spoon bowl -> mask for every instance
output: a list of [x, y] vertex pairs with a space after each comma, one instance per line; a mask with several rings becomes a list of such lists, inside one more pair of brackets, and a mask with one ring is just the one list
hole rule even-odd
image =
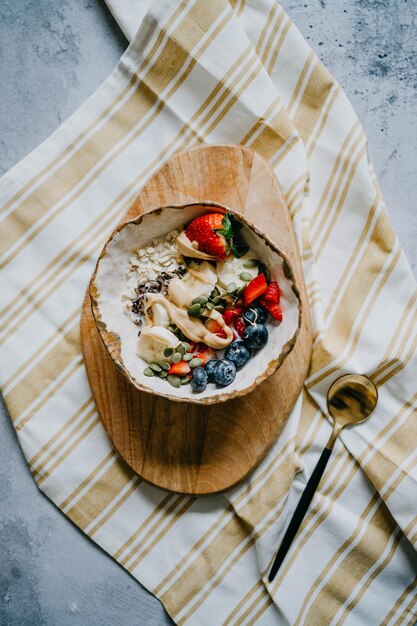
[[361, 423], [367, 419], [373, 411], [378, 401], [378, 392], [376, 387], [372, 381], [364, 375], [354, 374], [347, 374], [337, 379], [331, 386], [328, 391], [327, 398], [327, 405], [329, 413], [333, 419], [334, 423], [333, 431], [326, 448], [332, 448], [338, 436], [343, 428]]

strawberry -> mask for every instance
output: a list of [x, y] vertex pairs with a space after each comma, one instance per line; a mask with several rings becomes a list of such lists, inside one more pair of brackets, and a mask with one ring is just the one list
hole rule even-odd
[[270, 314], [273, 318], [277, 320], [282, 321], [282, 311], [279, 305], [280, 299], [280, 289], [278, 283], [275, 281], [269, 284], [267, 289], [263, 297], [260, 301], [262, 305]]
[[205, 323], [206, 328], [212, 333], [222, 338], [226, 338], [227, 336], [226, 332], [225, 331], [222, 327], [216, 320], [212, 319], [208, 319]]
[[248, 284], [243, 292], [243, 301], [246, 306], [259, 297], [267, 291], [268, 286], [264, 273], [259, 274]]
[[232, 307], [234, 308], [229, 308], [225, 310], [223, 314], [223, 318], [226, 324], [230, 326], [233, 322], [242, 312], [242, 307]]
[[235, 320], [234, 325], [234, 326], [239, 336], [242, 336], [246, 328], [246, 326], [244, 322], [242, 317], [239, 317]]
[[184, 361], [180, 361], [177, 363], [172, 363], [169, 368], [168, 373], [169, 374], [180, 376], [183, 376], [187, 374], [191, 371], [191, 369], [188, 362]]
[[280, 289], [278, 283], [275, 281], [269, 284], [265, 293], [262, 299], [262, 304], [265, 305], [265, 303], [279, 304], [280, 298]]
[[193, 358], [201, 358], [202, 362], [201, 366], [204, 367], [205, 364], [210, 360], [215, 359], [217, 358], [215, 353], [211, 348], [207, 348], [207, 350], [201, 351], [198, 352], [193, 355]]
[[283, 318], [282, 313], [281, 307], [277, 304], [269, 303], [264, 304], [264, 306], [268, 311], [273, 318], [281, 322]]
[[193, 353], [196, 350], [197, 344], [191, 340], [187, 342], [190, 344], [190, 347], [187, 352], [189, 353]]
[[188, 239], [192, 242], [197, 242], [199, 250], [219, 259], [225, 259], [229, 253], [232, 234], [231, 222], [227, 215], [219, 213], [209, 213], [197, 217], [191, 221], [185, 229], [185, 233]]

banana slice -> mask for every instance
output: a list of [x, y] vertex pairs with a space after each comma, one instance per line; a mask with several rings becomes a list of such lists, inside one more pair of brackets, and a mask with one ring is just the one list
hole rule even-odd
[[244, 267], [243, 262], [252, 259], [256, 259], [256, 256], [253, 251], [249, 250], [246, 254], [239, 258], [236, 258], [232, 253], [224, 260], [217, 262], [217, 270], [218, 282], [225, 290], [230, 283], [235, 283], [238, 288], [247, 284], [248, 281], [245, 281], [240, 278], [240, 274], [244, 272], [248, 274], [254, 279], [258, 273], [258, 267], [250, 268]]
[[152, 310], [152, 322], [154, 326], [167, 328], [170, 323], [170, 319], [168, 314], [165, 308], [158, 303], [154, 303], [151, 308]]
[[164, 358], [164, 349], [167, 347], [175, 348], [179, 343], [178, 337], [167, 328], [156, 326], [149, 327], [145, 326], [140, 334], [137, 345], [137, 354], [148, 363], [151, 363], [160, 360]]

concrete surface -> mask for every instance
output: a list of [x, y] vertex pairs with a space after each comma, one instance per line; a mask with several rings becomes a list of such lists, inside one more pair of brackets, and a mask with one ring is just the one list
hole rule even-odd
[[[106, 626], [161, 625], [170, 623], [160, 603], [81, 533], [40, 494], [30, 476], [6, 413], [2, 407], [0, 420], [0, 626]], [[417, 93], [417, 15], [412, 0], [283, 0], [283, 6], [345, 89], [358, 113], [368, 135], [375, 165], [393, 221], [411, 264], [416, 272], [417, 190], [415, 183], [417, 171], [416, 99]], [[102, 2], [95, 0], [2, 0], [0, 4], [0, 173], [5, 172], [53, 131], [99, 84], [110, 72], [127, 44]]]

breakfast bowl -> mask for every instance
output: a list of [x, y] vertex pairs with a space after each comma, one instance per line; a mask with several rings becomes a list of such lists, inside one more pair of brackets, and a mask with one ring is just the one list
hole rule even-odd
[[278, 370], [295, 345], [301, 327], [302, 307], [300, 296], [288, 258], [266, 235], [234, 209], [212, 201], [202, 201], [197, 203], [167, 206], [154, 209], [118, 226], [108, 239], [98, 259], [89, 289], [93, 317], [102, 341], [115, 364], [134, 387], [140, 391], [179, 402], [207, 405], [223, 402], [249, 393]]

